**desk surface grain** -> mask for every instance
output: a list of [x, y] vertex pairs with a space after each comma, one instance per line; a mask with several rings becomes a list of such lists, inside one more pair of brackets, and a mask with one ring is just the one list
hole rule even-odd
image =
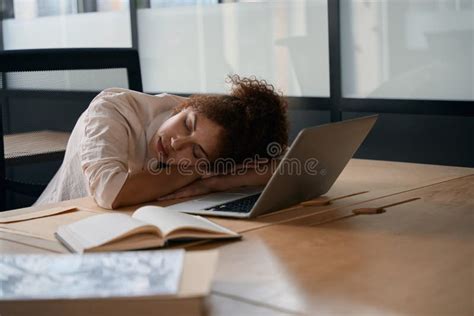
[[[326, 195], [330, 197], [337, 197], [363, 191], [370, 191], [367, 193], [353, 196], [333, 202], [329, 205], [321, 207], [291, 207], [253, 219], [247, 220], [243, 219], [239, 220], [220, 218], [209, 218], [217, 223], [237, 232], [242, 233], [272, 225], [312, 214], [316, 211], [336, 209], [345, 206], [355, 205], [375, 199], [401, 193], [465, 176], [474, 174], [474, 169], [457, 167], [394, 162], [371, 160], [352, 159], [344, 170], [331, 189]], [[35, 212], [46, 208], [63, 206], [68, 207], [73, 206], [78, 207], [81, 211], [74, 214], [65, 214], [36, 220], [36, 228], [27, 223], [0, 224], [0, 231], [13, 230], [49, 240], [55, 241], [53, 233], [59, 225], [70, 223], [82, 218], [93, 215], [97, 212], [104, 212], [108, 211], [97, 206], [91, 197], [60, 202], [52, 205], [44, 205], [15, 210], [8, 212]], [[146, 203], [164, 206], [170, 205], [183, 200], [173, 200], [151, 203]], [[131, 214], [139, 205], [117, 209], [117, 210]], [[48, 227], [45, 234], [43, 227]]]
[[317, 212], [310, 216], [248, 232], [241, 242], [200, 245], [191, 249], [220, 248], [220, 262], [214, 285], [215, 292], [263, 302], [298, 312], [313, 314], [398, 315], [472, 315], [474, 286], [473, 274], [474, 238], [474, 175], [365, 203], [362, 206], [375, 207], [415, 197], [422, 199], [390, 208], [384, 214], [351, 216], [353, 207], [345, 207], [333, 212]]
[[[369, 193], [338, 201], [331, 205], [322, 207], [290, 208], [258, 219], [246, 220], [212, 219], [243, 234], [243, 240], [236, 242], [217, 242], [198, 245], [188, 245], [187, 249], [220, 248], [220, 260], [209, 303], [209, 315], [230, 315], [245, 311], [249, 315], [284, 315], [297, 313], [314, 314], [334, 313], [339, 314], [391, 315], [406, 314], [440, 314], [473, 315], [473, 225], [474, 169], [365, 160], [352, 160], [327, 195], [333, 197], [365, 190]], [[21, 226], [2, 226], [0, 228], [0, 253], [65, 252], [64, 248], [52, 238], [28, 236], [28, 232], [21, 232]], [[394, 207], [382, 214], [370, 216], [350, 216], [353, 208], [384, 205], [413, 197], [421, 197], [421, 200]], [[102, 212], [90, 198], [60, 202], [54, 206], [77, 206], [86, 212]], [[52, 218], [35, 221], [54, 229], [60, 221]], [[21, 212], [32, 212], [49, 206], [21, 209]], [[137, 206], [121, 209], [127, 213]], [[173, 204], [173, 200], [160, 205]]]

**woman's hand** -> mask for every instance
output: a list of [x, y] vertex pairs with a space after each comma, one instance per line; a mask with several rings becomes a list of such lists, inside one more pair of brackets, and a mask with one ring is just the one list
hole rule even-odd
[[254, 169], [259, 166], [265, 165], [269, 165], [270, 161], [269, 160], [265, 158], [266, 159], [254, 160], [250, 161], [240, 164], [236, 164], [227, 169], [222, 171], [222, 173], [210, 172], [207, 173], [203, 175], [202, 176], [203, 179], [216, 176], [223, 175], [240, 175], [244, 174], [250, 169]]
[[207, 177], [195, 181], [190, 184], [179, 189], [171, 193], [161, 197], [157, 200], [162, 200], [175, 199], [205, 194], [213, 192], [224, 191], [231, 188], [229, 185], [229, 181], [223, 176], [207, 176]]
[[259, 162], [260, 165], [254, 164], [237, 165], [233, 171], [225, 174], [214, 174], [210, 173], [203, 176], [198, 180], [158, 199], [159, 200], [177, 199], [180, 198], [188, 197], [227, 190], [244, 186], [265, 185], [268, 181], [276, 168], [277, 162], [275, 161], [271, 162], [265, 161], [267, 162]]

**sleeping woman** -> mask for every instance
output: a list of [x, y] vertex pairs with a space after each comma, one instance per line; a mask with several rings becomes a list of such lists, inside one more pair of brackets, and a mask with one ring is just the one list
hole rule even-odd
[[[267, 151], [268, 144], [276, 144], [284, 149], [287, 145], [288, 135], [287, 101], [275, 91], [273, 86], [253, 78], [242, 78], [235, 75], [229, 78], [232, 86], [230, 95], [197, 95], [187, 98], [168, 94], [150, 95], [130, 90], [118, 88], [106, 89], [96, 96], [76, 124], [70, 137], [62, 165], [34, 205], [44, 204], [88, 196], [92, 196], [98, 205], [108, 209], [168, 198], [179, 198], [245, 186], [266, 184], [272, 174], [273, 168], [255, 168], [256, 164], [247, 164], [250, 158], [270, 159], [274, 157]], [[216, 167], [216, 162], [223, 158], [234, 163], [233, 172]], [[165, 168], [167, 172], [158, 172]]]

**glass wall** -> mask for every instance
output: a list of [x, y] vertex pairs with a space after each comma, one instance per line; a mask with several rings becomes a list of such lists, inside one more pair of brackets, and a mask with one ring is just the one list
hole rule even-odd
[[14, 10], [2, 20], [3, 36], [3, 46], [5, 50], [18, 49], [43, 48], [88, 47], [132, 47], [129, 4], [129, 0], [99, 0], [95, 1], [87, 0], [10, 0], [10, 4]]
[[50, 71], [18, 72], [6, 73], [6, 79], [9, 88], [23, 90], [54, 90], [77, 91], [99, 91], [107, 88], [114, 87], [128, 88], [129, 87], [126, 69], [120, 68], [116, 69], [84, 70]]
[[285, 1], [236, 1], [220, 3], [216, 1], [152, 1], [150, 6], [138, 10], [138, 35], [144, 90], [148, 92], [164, 91], [178, 93], [221, 93], [226, 92], [225, 78], [227, 74], [252, 75], [265, 79], [280, 89], [284, 94], [292, 96], [329, 96], [328, 30], [327, 11], [327, 2], [323, 0], [289, 0]]
[[[10, 0], [10, 15], [6, 16], [2, 22], [3, 34], [3, 46], [5, 50], [20, 49], [55, 48], [106, 47], [131, 47], [131, 30], [129, 4], [129, 0]], [[88, 70], [64, 71], [30, 72], [8, 73], [6, 77], [9, 88], [22, 89], [95, 91], [109, 87], [128, 87], [127, 76], [125, 69], [106, 69], [98, 71]]]
[[[2, 23], [4, 49], [75, 47], [132, 47], [131, 2], [137, 9], [137, 33], [144, 88], [145, 92], [198, 93], [222, 93], [228, 91], [224, 80], [228, 74], [253, 75], [267, 80], [289, 96], [329, 97], [328, 0], [59, 0], [1, 0], [3, 7], [10, 7]], [[373, 98], [443, 100], [474, 100], [474, 0], [340, 0], [342, 83], [343, 98]]]
[[448, 100], [474, 100], [474, 66], [473, 62], [474, 50], [474, 0], [388, 0], [368, 1], [353, 0], [349, 1], [341, 1], [341, 45], [343, 97]]

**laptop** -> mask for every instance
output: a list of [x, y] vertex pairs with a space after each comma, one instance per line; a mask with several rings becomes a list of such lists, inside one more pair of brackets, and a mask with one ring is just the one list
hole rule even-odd
[[329, 190], [370, 131], [377, 120], [377, 115], [364, 117], [312, 127], [301, 130], [281, 160], [276, 170], [265, 186], [244, 187], [229, 191], [208, 194], [188, 201], [175, 204], [167, 207], [169, 209], [194, 214], [240, 218], [251, 218], [289, 207], [324, 194]]

